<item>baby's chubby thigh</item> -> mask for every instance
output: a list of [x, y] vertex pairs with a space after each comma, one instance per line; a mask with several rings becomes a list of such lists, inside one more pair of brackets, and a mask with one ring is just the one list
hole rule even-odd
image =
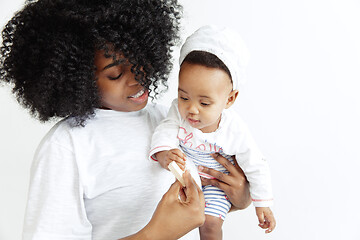
[[205, 202], [205, 214], [219, 218], [223, 220], [225, 220], [226, 216], [230, 209], [232, 204], [231, 203], [224, 192], [220, 189], [216, 187], [211, 185], [203, 186], [203, 190]]

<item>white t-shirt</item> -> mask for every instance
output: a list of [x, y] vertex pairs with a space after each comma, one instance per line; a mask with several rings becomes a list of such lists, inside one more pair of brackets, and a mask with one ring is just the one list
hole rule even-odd
[[[178, 148], [179, 142], [183, 145], [200, 153], [205, 152], [219, 152], [220, 150], [227, 155], [234, 155], [239, 165], [244, 172], [250, 184], [250, 193], [255, 207], [270, 207], [273, 203], [273, 199], [270, 172], [267, 162], [253, 139], [251, 134], [247, 126], [241, 119], [233, 109], [225, 109], [222, 113], [218, 129], [210, 133], [204, 133], [200, 130], [192, 127], [189, 123], [181, 118], [178, 108], [178, 102], [176, 98], [172, 104], [167, 116], [155, 130], [151, 143], [150, 158], [154, 159], [154, 154], [161, 151], [169, 150], [174, 148]], [[214, 160], [214, 165], [220, 165], [219, 167], [224, 168]]]
[[[164, 118], [166, 111], [157, 105], [150, 104], [145, 108], [136, 112], [120, 112], [109, 110], [96, 110], [96, 116], [87, 122], [85, 127], [71, 127], [71, 119], [61, 121], [52, 128], [42, 141], [36, 152], [31, 172], [31, 180], [23, 234], [23, 239], [50, 239], [113, 240], [133, 234], [143, 228], [149, 221], [160, 199], [174, 181], [172, 174], [161, 167], [158, 163], [147, 160], [150, 147], [150, 142], [153, 131], [160, 121]], [[198, 229], [196, 229], [181, 239], [199, 239]]]

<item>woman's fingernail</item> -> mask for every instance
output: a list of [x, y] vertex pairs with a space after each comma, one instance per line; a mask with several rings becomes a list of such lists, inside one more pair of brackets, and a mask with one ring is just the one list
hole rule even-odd
[[205, 168], [202, 166], [198, 166], [198, 170], [201, 171]]

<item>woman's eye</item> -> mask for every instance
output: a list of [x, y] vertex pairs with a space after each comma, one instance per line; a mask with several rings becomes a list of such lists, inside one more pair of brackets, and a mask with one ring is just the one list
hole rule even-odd
[[119, 79], [122, 75], [122, 74], [121, 72], [118, 76], [114, 77], [109, 76], [107, 77], [111, 80], [115, 80]]

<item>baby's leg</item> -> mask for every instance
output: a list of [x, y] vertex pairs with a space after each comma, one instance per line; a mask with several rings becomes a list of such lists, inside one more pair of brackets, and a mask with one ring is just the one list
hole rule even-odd
[[205, 215], [206, 218], [205, 221], [204, 225], [200, 227], [200, 239], [203, 240], [221, 240], [222, 238], [222, 230], [223, 220], [219, 217], [217, 217], [209, 215]]
[[200, 229], [200, 234], [201, 240], [218, 240], [222, 239], [222, 228], [223, 222], [227, 214], [231, 207], [231, 203], [230, 202], [223, 191], [211, 185], [203, 187], [203, 191], [205, 200], [205, 217], [206, 217], [204, 225]]

